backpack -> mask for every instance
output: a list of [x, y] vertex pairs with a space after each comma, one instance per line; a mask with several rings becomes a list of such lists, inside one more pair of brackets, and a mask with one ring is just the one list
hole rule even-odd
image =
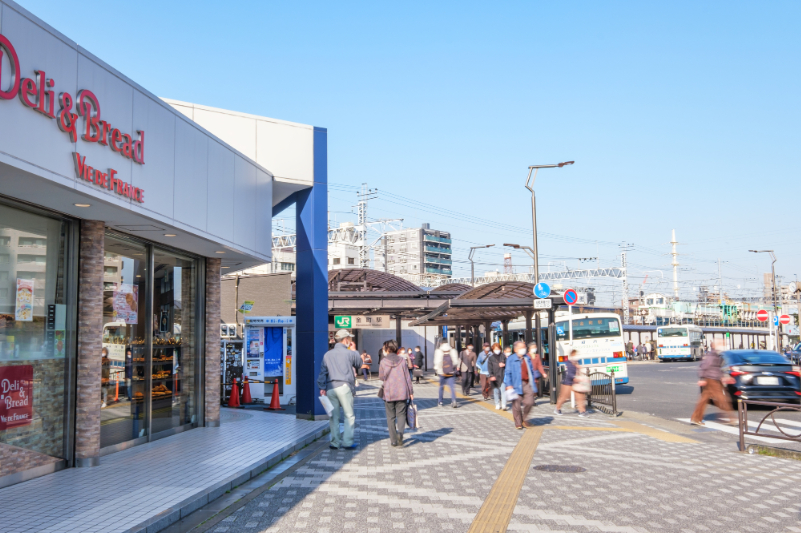
[[449, 352], [443, 352], [443, 356], [442, 367], [443, 376], [448, 377], [452, 377], [454, 374], [454, 367], [452, 359]]

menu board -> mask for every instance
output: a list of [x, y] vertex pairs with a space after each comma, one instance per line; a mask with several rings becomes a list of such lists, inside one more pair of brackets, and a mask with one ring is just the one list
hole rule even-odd
[[13, 366], [0, 366], [0, 431], [29, 424], [32, 420], [33, 406], [32, 395], [33, 365], [17, 365]]
[[33, 321], [33, 310], [34, 280], [18, 279], [16, 281], [15, 317], [15, 321]]
[[138, 324], [138, 286], [130, 284], [119, 284], [118, 289], [113, 292], [112, 306], [114, 317], [114, 321], [120, 321], [129, 324]]

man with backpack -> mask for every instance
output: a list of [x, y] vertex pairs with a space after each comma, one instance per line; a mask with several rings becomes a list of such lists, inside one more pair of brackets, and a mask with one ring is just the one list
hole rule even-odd
[[451, 345], [445, 340], [435, 352], [434, 357], [434, 369], [436, 374], [439, 378], [438, 406], [443, 407], [443, 390], [446, 385], [450, 388], [451, 396], [451, 405], [454, 409], [458, 407], [456, 402], [454, 377], [455, 371], [455, 367], [451, 353]]

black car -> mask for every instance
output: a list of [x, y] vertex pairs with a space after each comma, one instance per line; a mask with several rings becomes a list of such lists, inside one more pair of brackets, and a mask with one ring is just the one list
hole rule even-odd
[[733, 400], [742, 399], [777, 402], [782, 403], [801, 402], [801, 372], [799, 366], [794, 366], [792, 362], [777, 352], [768, 350], [731, 350], [722, 353], [723, 361], [723, 371], [734, 379], [734, 383], [728, 385], [728, 390]]

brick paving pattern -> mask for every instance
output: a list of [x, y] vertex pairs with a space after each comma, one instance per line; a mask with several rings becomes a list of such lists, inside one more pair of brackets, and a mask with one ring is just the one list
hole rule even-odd
[[[617, 427], [601, 413], [584, 420], [570, 414], [555, 419], [548, 404], [542, 404], [531, 413], [536, 423], [580, 429], [545, 429], [531, 466], [544, 465], [580, 466], [587, 470], [581, 473], [555, 473], [530, 469], [509, 526], [508, 531], [593, 532], [694, 532], [711, 531], [744, 532], [801, 531], [801, 486], [801, 462], [738, 454], [718, 444], [669, 442], [640, 433], [602, 430]], [[303, 531], [320, 533], [353, 532], [378, 533], [401, 530], [422, 533], [467, 531], [521, 435], [509, 420], [477, 404], [464, 403], [460, 409], [436, 408], [436, 386], [415, 386], [423, 429], [406, 435], [407, 444], [401, 449], [389, 446], [383, 406], [372, 386], [360, 386], [356, 396], [358, 452], [327, 450], [214, 526], [213, 533], [253, 533]]]

